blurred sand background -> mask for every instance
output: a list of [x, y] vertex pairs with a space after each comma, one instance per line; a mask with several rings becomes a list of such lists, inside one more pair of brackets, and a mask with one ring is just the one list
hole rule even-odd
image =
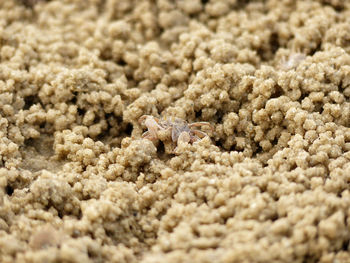
[[[332, 0], [299, 1], [287, 0], [252, 1], [234, 0], [134, 0], [0, 0], [0, 262], [291, 262], [350, 262], [349, 246], [350, 232], [350, 1]], [[214, 128], [213, 132], [203, 127], [208, 136], [193, 144], [173, 142], [165, 137], [156, 145], [140, 136], [146, 130], [137, 120], [144, 114], [165, 118], [176, 117], [190, 122], [208, 121]], [[177, 146], [176, 155], [171, 149]]]

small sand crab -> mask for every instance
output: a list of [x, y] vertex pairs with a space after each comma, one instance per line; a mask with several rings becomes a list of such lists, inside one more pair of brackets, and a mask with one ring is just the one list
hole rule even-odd
[[207, 136], [207, 134], [201, 131], [193, 128], [196, 127], [205, 126], [209, 126], [213, 131], [213, 128], [211, 124], [207, 122], [200, 122], [190, 123], [190, 124], [183, 120], [178, 118], [175, 118], [172, 120], [159, 119], [149, 115], [144, 115], [140, 117], [139, 122], [147, 127], [148, 131], [147, 131], [141, 136], [154, 142], [158, 141], [158, 131], [163, 130], [171, 130], [171, 140], [177, 144], [180, 142], [184, 142], [193, 143]]
[[302, 53], [298, 52], [294, 53], [292, 53], [287, 57], [289, 58], [284, 57], [281, 62], [279, 66], [282, 70], [286, 71], [297, 68], [300, 63], [306, 59], [306, 55]]

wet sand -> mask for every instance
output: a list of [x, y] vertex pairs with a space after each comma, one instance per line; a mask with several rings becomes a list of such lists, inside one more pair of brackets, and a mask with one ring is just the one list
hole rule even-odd
[[[30, 0], [0, 0], [0, 262], [325, 262], [349, 262], [350, 216], [350, 1], [327, 0], [311, 1], [272, 0], [268, 1], [130, 0], [64, 0], [60, 1]], [[148, 129], [137, 120], [145, 114], [164, 120], [180, 119], [189, 123], [208, 122], [213, 128], [197, 127], [208, 136], [195, 142], [171, 139], [171, 130], [158, 129], [153, 141], [141, 136]]]

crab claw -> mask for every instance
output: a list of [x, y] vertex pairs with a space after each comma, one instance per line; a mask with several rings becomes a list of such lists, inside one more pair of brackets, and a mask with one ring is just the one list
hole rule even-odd
[[158, 135], [157, 134], [158, 130], [163, 129], [158, 123], [159, 121], [158, 119], [152, 116], [148, 115], [144, 115], [139, 118], [139, 123], [140, 123], [146, 126], [148, 130], [147, 132], [143, 134], [143, 137], [148, 139], [154, 141], [158, 139]]
[[138, 120], [139, 123], [142, 124], [143, 124], [146, 119], [147, 118], [152, 116], [146, 115], [142, 115]]
[[159, 122], [159, 119], [150, 115], [143, 115], [139, 118], [138, 122], [141, 124], [145, 124], [147, 126], [146, 122], [150, 122], [153, 121], [151, 122], [155, 121], [158, 125]]
[[189, 143], [191, 141], [191, 137], [189, 133], [184, 131], [185, 132], [180, 132], [182, 133], [178, 136], [177, 143], [182, 142]]

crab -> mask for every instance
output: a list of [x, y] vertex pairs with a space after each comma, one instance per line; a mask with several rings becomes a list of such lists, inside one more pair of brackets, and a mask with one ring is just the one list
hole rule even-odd
[[142, 136], [143, 138], [148, 139], [154, 142], [158, 141], [158, 131], [171, 131], [171, 137], [172, 141], [179, 145], [179, 142], [193, 143], [207, 136], [207, 134], [201, 131], [193, 128], [204, 126], [209, 126], [213, 132], [213, 128], [211, 124], [207, 122], [199, 122], [189, 123], [179, 118], [175, 118], [171, 120], [159, 119], [150, 115], [144, 115], [139, 118], [139, 123], [143, 124], [147, 127], [148, 131], [144, 132]]
[[287, 58], [285, 56], [282, 60], [279, 66], [282, 70], [286, 71], [297, 68], [300, 63], [306, 59], [306, 55], [304, 53], [296, 52], [295, 53], [291, 53]]

